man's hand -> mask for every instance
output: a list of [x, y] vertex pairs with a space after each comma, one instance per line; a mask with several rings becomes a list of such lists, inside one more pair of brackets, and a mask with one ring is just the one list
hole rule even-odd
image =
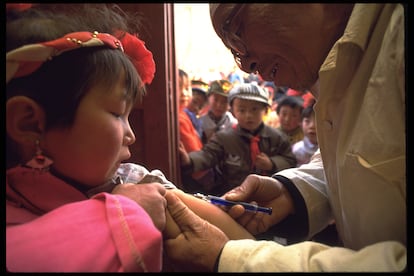
[[151, 217], [154, 224], [160, 231], [164, 230], [166, 221], [166, 215], [165, 215], [167, 203], [165, 198], [166, 190], [163, 185], [159, 183], [139, 184], [125, 183], [127, 184], [119, 184], [113, 189], [112, 194], [119, 194], [129, 198], [133, 200], [139, 204], [149, 215]]
[[217, 259], [221, 251], [225, 244], [229, 239], [220, 229], [204, 220], [191, 211], [177, 196], [172, 193], [166, 193], [166, 197], [168, 204], [168, 209], [172, 218], [180, 228], [181, 232], [175, 239], [167, 239], [164, 244], [167, 255], [177, 269], [181, 271], [213, 271]]
[[289, 193], [282, 183], [271, 177], [257, 175], [251, 174], [244, 180], [242, 184], [223, 195], [225, 199], [233, 201], [241, 201], [253, 203], [265, 207], [272, 207], [272, 214], [268, 215], [260, 212], [254, 213], [245, 211], [243, 206], [239, 205], [234, 205], [227, 213], [235, 219], [248, 230], [251, 234], [256, 235], [265, 232], [272, 226], [280, 222], [290, 214], [294, 212], [293, 202]]

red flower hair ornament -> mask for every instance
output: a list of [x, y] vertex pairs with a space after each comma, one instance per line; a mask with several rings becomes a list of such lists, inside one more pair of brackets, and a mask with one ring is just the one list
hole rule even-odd
[[145, 42], [141, 40], [135, 35], [129, 33], [125, 33], [123, 37], [120, 39], [124, 49], [125, 53], [131, 58], [132, 62], [137, 70], [140, 77], [145, 84], [150, 84], [154, 78], [155, 70], [155, 64], [152, 53], [145, 47]]
[[112, 49], [119, 49], [129, 56], [144, 84], [151, 84], [155, 73], [155, 64], [152, 53], [145, 47], [145, 43], [136, 36], [126, 32], [120, 40], [110, 34], [94, 32], [76, 32], [68, 34], [61, 38], [54, 40], [41, 43], [32, 44], [23, 46], [6, 53], [6, 85], [11, 79], [28, 75], [34, 72], [45, 62], [67, 51], [78, 49], [82, 47], [89, 47], [106, 46]]

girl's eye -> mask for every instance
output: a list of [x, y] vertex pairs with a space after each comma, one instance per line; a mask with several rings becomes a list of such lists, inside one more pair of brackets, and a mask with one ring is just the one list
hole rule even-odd
[[117, 113], [113, 112], [110, 113], [115, 117], [118, 118], [122, 117], [122, 114]]

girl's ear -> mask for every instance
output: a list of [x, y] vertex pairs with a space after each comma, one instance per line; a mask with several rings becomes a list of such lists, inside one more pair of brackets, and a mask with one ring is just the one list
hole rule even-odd
[[11, 139], [12, 139], [19, 144], [29, 144], [33, 145], [35, 140], [39, 140], [44, 131], [45, 123], [45, 113], [42, 107], [33, 100], [25, 96], [16, 96], [7, 100], [6, 105], [6, 130]]

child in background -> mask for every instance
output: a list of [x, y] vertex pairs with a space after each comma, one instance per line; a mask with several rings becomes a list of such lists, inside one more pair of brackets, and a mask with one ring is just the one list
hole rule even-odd
[[278, 103], [276, 110], [277, 114], [279, 118], [279, 123], [280, 125], [278, 129], [282, 130], [289, 138], [289, 141], [291, 145], [303, 139], [304, 135], [301, 126], [301, 115], [303, 108], [302, 103], [296, 97], [290, 96], [284, 96]]
[[[33, 8], [19, 12], [7, 9], [6, 43], [6, 143], [7, 147], [6, 194], [6, 271], [47, 272], [122, 272], [126, 271], [157, 272], [162, 270], [163, 238], [176, 235], [178, 227], [169, 219], [164, 196], [172, 183], [163, 184], [150, 178], [148, 184], [122, 183], [118, 174], [122, 162], [130, 157], [129, 146], [136, 140], [128, 120], [135, 101], [145, 93], [145, 85], [152, 81], [155, 71], [155, 65], [151, 52], [147, 50], [142, 40], [126, 31], [136, 32], [139, 26], [128, 24], [136, 21], [136, 17], [129, 17], [115, 6], [110, 8], [104, 4], [71, 6], [79, 9], [74, 13], [64, 15], [60, 6], [49, 12], [42, 9], [42, 3]], [[193, 210], [199, 210], [201, 215], [210, 221], [217, 218], [219, 227], [229, 227], [230, 235], [236, 238], [252, 237], [222, 210], [177, 189], [170, 190], [181, 196]]]
[[216, 133], [207, 144], [205, 144], [202, 150], [188, 153], [181, 147], [180, 152], [183, 169], [193, 172], [215, 167], [217, 168], [215, 184], [218, 185], [210, 192], [215, 195], [220, 195], [241, 184], [244, 179], [251, 173], [255, 173], [263, 175], [271, 175], [280, 170], [296, 166], [296, 159], [292, 152], [287, 136], [277, 129], [268, 126], [263, 123], [263, 117], [269, 107], [268, 97], [268, 93], [257, 85], [252, 83], [238, 85], [233, 87], [229, 94], [228, 99], [232, 111], [239, 123], [235, 127], [221, 130]]
[[213, 135], [216, 132], [222, 129], [226, 129], [231, 128], [238, 122], [234, 117], [229, 110], [228, 98], [228, 94], [232, 87], [232, 85], [229, 81], [222, 79], [224, 80], [216, 80], [210, 83], [208, 92], [209, 108], [208, 113], [200, 117], [201, 122], [203, 131], [203, 135], [202, 140], [203, 144], [207, 143]]
[[[183, 69], [179, 69], [178, 81], [179, 87], [179, 106], [178, 117], [180, 141], [180, 146], [185, 148], [189, 152], [201, 150], [203, 146], [201, 139], [193, 122], [191, 114], [194, 114], [188, 110], [188, 106], [192, 104], [193, 100], [189, 77], [187, 73]], [[191, 174], [181, 171], [181, 176], [183, 189], [187, 192], [195, 193], [196, 192], [206, 192], [204, 186], [208, 187], [213, 180], [212, 170], [203, 171], [195, 172]], [[195, 106], [194, 110], [198, 109]]]
[[318, 143], [316, 133], [315, 116], [313, 108], [314, 102], [308, 104], [310, 105], [303, 109], [302, 116], [302, 125], [301, 125], [304, 135], [303, 140], [296, 142], [292, 147], [292, 151], [295, 155], [298, 163], [297, 166], [304, 164], [309, 163], [312, 156], [318, 148]]
[[190, 82], [188, 74], [183, 70], [179, 68], [179, 80], [178, 78], [179, 89], [178, 93], [179, 99], [179, 108], [178, 115], [179, 125], [180, 141], [189, 152], [193, 151], [200, 150], [203, 145], [195, 127], [194, 126], [191, 120], [191, 118], [185, 110], [189, 104], [192, 100], [192, 94]]
[[198, 80], [191, 80], [192, 92], [192, 97], [186, 108], [184, 110], [190, 118], [201, 140], [202, 134], [202, 127], [200, 119], [200, 112], [206, 105], [208, 101], [207, 94], [208, 84]]

